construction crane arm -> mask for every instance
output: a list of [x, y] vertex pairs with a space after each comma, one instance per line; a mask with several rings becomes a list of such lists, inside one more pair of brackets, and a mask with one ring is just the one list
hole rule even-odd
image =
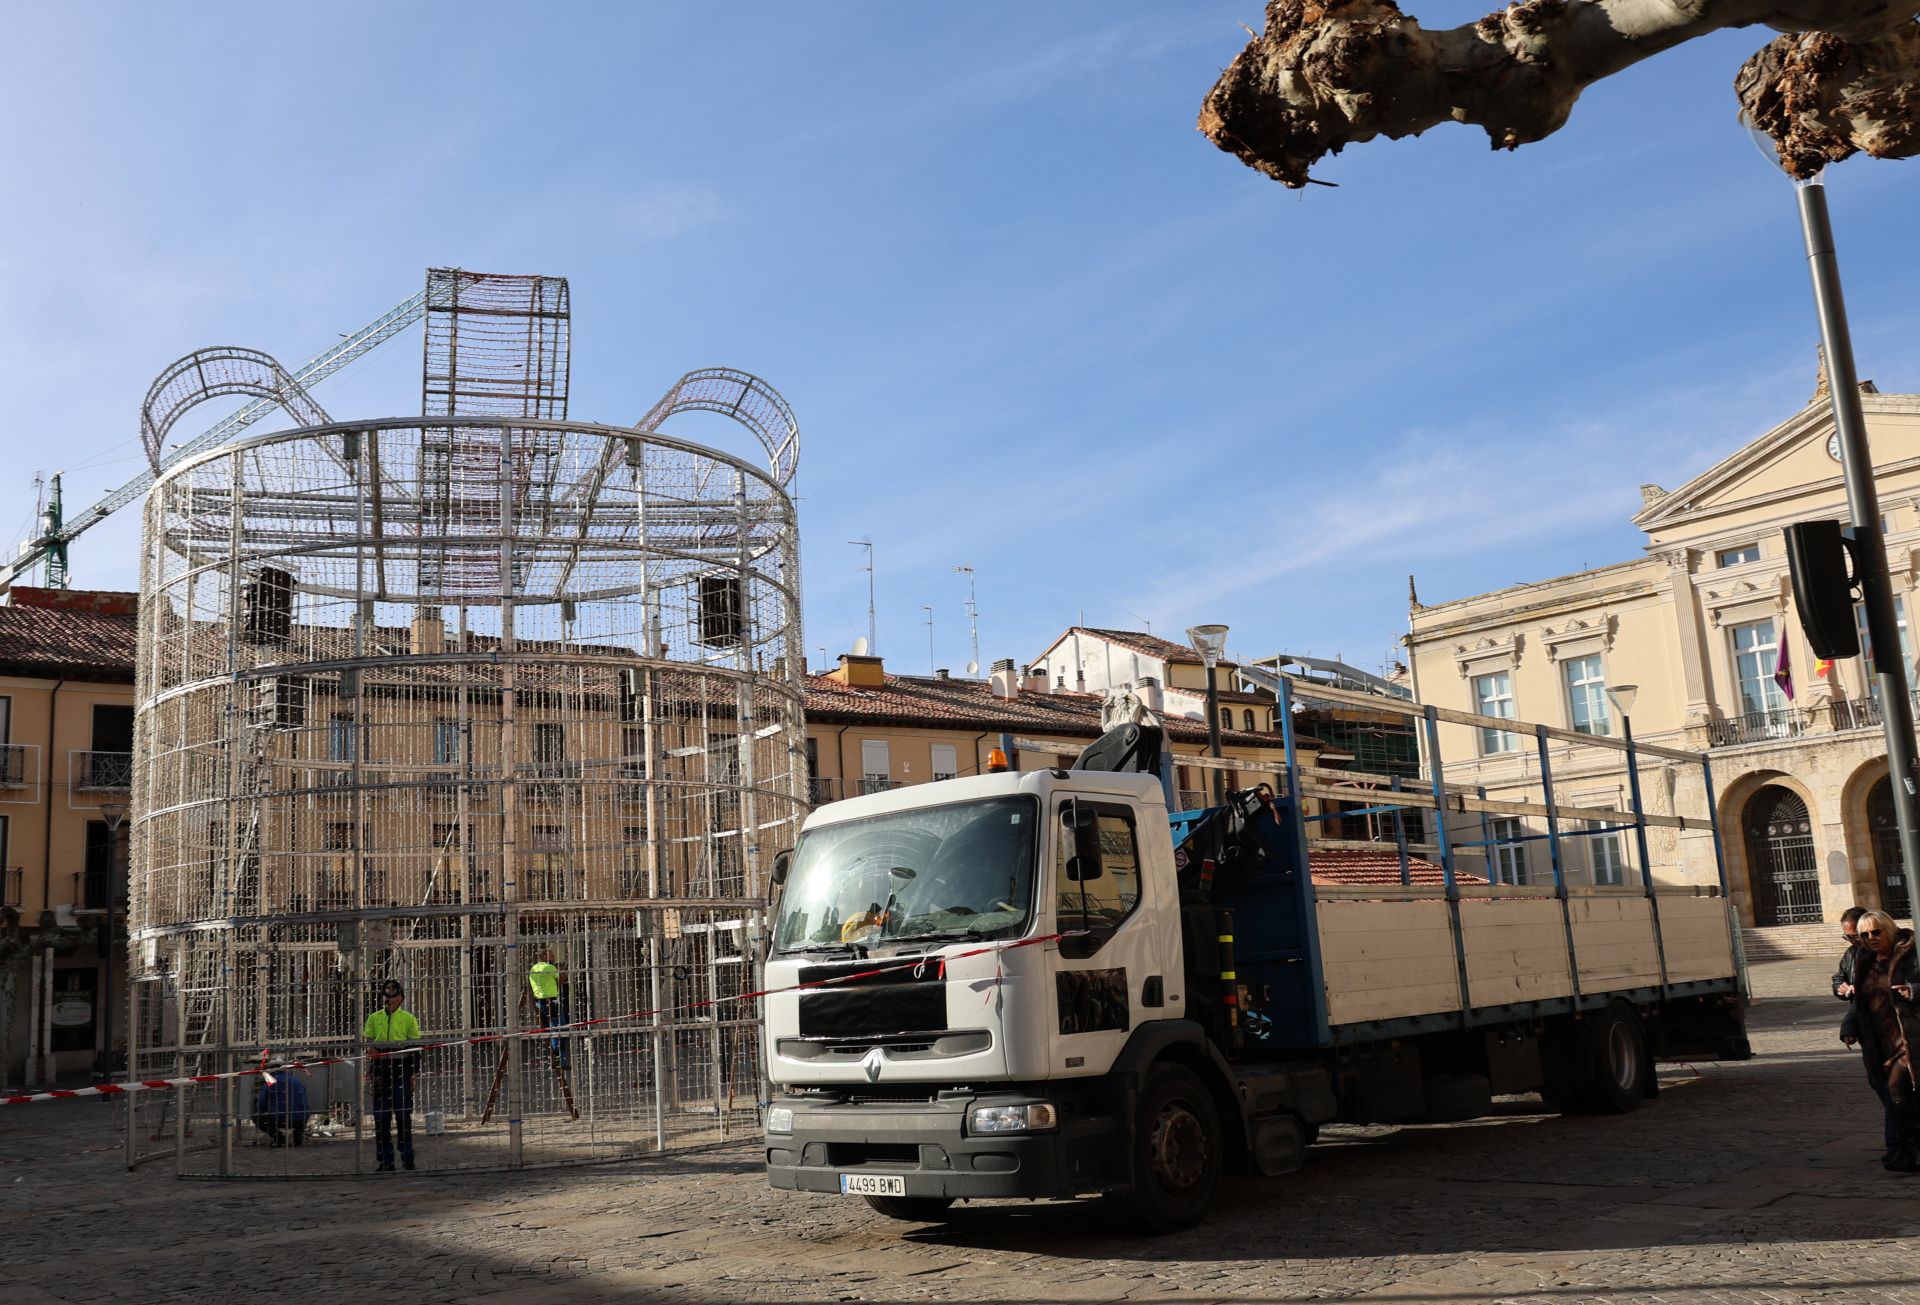
[[[168, 468], [199, 452], [225, 443], [282, 404], [277, 398], [263, 397], [254, 399], [197, 436], [173, 448], [162, 457], [156, 469], [146, 469], [86, 509], [74, 514], [56, 529], [32, 541], [0, 571], [0, 591], [7, 588], [41, 561], [58, 545], [65, 544], [121, 508], [139, 499]], [[370, 323], [347, 335], [291, 372], [292, 379], [308, 390], [421, 319], [428, 307], [428, 293], [424, 289]]]

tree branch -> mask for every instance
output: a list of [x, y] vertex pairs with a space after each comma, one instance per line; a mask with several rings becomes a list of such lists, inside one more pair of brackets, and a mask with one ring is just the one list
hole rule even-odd
[[1269, 0], [1266, 27], [1223, 73], [1204, 102], [1198, 126], [1217, 145], [1292, 188], [1307, 184], [1311, 166], [1353, 142], [1415, 135], [1446, 120], [1480, 125], [1499, 149], [1543, 139], [1565, 123], [1582, 89], [1643, 59], [1718, 29], [1763, 24], [1791, 33], [1821, 33], [1817, 48], [1765, 62], [1777, 41], [1742, 70], [1767, 107], [1753, 106], [1760, 121], [1778, 121], [1795, 141], [1792, 158], [1814, 151], [1829, 159], [1842, 142], [1875, 153], [1914, 154], [1911, 117], [1892, 125], [1876, 116], [1890, 106], [1912, 108], [1920, 55], [1911, 38], [1920, 0], [1523, 0], [1468, 26], [1430, 33], [1391, 0]]

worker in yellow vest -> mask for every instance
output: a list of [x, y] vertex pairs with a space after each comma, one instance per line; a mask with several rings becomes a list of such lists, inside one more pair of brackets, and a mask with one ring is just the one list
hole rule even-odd
[[[551, 1029], [568, 1023], [562, 989], [567, 981], [555, 962], [553, 951], [549, 948], [543, 951], [540, 959], [529, 970], [529, 984], [542, 1027]], [[552, 1049], [559, 1065], [566, 1067], [569, 1063], [569, 1041], [557, 1036], [550, 1039]]]
[[415, 1169], [412, 1123], [414, 1077], [418, 1067], [419, 1052], [408, 1048], [422, 1039], [416, 1016], [402, 1007], [404, 992], [399, 982], [389, 979], [382, 986], [383, 1006], [366, 1016], [361, 1039], [383, 1054], [368, 1059], [367, 1080], [376, 1130], [377, 1172], [395, 1170], [395, 1131], [398, 1135], [398, 1156], [405, 1170]]

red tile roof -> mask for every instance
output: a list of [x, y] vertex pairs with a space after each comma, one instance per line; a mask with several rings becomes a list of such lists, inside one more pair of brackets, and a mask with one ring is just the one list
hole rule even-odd
[[[1315, 848], [1309, 847], [1310, 874], [1314, 883], [1329, 886], [1398, 885], [1402, 883], [1399, 854], [1390, 848], [1379, 851], [1356, 848]], [[1412, 885], [1439, 886], [1445, 883], [1443, 868], [1437, 863], [1417, 857], [1408, 856], [1408, 879]], [[1488, 882], [1481, 876], [1456, 871], [1455, 880], [1461, 884], [1483, 884]]]
[[0, 607], [0, 673], [50, 678], [63, 678], [133, 682], [137, 620], [134, 616], [106, 614], [80, 601], [72, 606], [53, 607], [12, 604]]
[[[810, 720], [1004, 732], [1021, 732], [1089, 739], [1099, 736], [1102, 695], [1076, 692], [1022, 692], [1010, 699], [993, 696], [989, 682], [886, 675], [884, 686], [851, 686], [825, 676], [809, 675], [806, 682], [806, 711]], [[1278, 749], [1283, 746], [1280, 734], [1223, 729], [1222, 741], [1236, 746]], [[1184, 743], [1204, 743], [1208, 737], [1205, 723], [1174, 717], [1164, 721], [1173, 740]]]

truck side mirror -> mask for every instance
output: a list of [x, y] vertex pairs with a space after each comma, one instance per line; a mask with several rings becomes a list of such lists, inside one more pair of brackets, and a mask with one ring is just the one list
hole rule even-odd
[[770, 880], [773, 886], [778, 887], [784, 886], [791, 868], [793, 853], [791, 849], [785, 849], [776, 853], [773, 859], [770, 875]]
[[1071, 882], [1082, 882], [1101, 878], [1104, 873], [1097, 810], [1076, 800], [1070, 803], [1064, 815], [1072, 842], [1072, 852], [1065, 864], [1065, 878]]

